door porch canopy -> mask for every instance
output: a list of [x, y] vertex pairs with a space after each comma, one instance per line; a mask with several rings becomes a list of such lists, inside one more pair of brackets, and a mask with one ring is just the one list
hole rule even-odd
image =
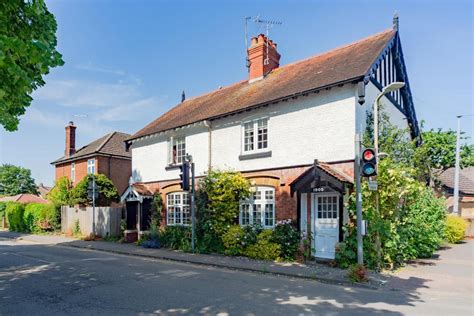
[[352, 185], [354, 182], [353, 178], [328, 164], [315, 160], [313, 166], [304, 172], [290, 184], [291, 196], [293, 196], [295, 192], [304, 193], [321, 192], [336, 192], [344, 194], [345, 192], [346, 185]]

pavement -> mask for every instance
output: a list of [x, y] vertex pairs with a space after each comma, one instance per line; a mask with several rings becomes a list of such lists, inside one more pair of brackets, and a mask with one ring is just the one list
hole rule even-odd
[[470, 241], [439, 252], [435, 258], [414, 263], [392, 275], [388, 283], [377, 290], [355, 286], [328, 284], [306, 279], [220, 268], [214, 266], [173, 261], [140, 256], [123, 255], [111, 252], [64, 246], [70, 239], [52, 241], [44, 236], [36, 236], [36, 241], [30, 241], [20, 236], [14, 238], [10, 234], [9, 238], [0, 238], [0, 315], [242, 315], [444, 315], [473, 315], [473, 256], [474, 242]]
[[[128, 244], [124, 243], [101, 241], [84, 241], [62, 236], [44, 235], [25, 234], [14, 232], [0, 231], [0, 238], [10, 238], [43, 244], [56, 245], [109, 252], [117, 254], [129, 255], [203, 265], [237, 270], [279, 275], [300, 278], [316, 280], [322, 282], [343, 285], [343, 284], [350, 285], [354, 284], [347, 277], [347, 271], [342, 269], [331, 267], [327, 264], [315, 263], [306, 264], [296, 263], [263, 261], [251, 259], [244, 257], [233, 257], [221, 255], [197, 254], [187, 253], [165, 249], [157, 249], [143, 248], [131, 243]], [[386, 277], [375, 274], [372, 274], [370, 282], [358, 284], [358, 286], [373, 288], [383, 285], [386, 281]]]

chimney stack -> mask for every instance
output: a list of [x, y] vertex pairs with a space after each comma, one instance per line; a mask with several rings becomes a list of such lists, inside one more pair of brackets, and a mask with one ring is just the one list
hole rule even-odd
[[280, 55], [277, 51], [277, 44], [271, 40], [267, 38], [264, 34], [259, 34], [258, 37], [253, 37], [251, 40], [251, 46], [247, 49], [249, 65], [249, 82], [252, 82], [261, 79], [273, 70], [279, 67]]
[[66, 132], [65, 157], [69, 157], [74, 154], [75, 154], [76, 151], [75, 146], [75, 133], [76, 127], [72, 121], [71, 120], [65, 128]]

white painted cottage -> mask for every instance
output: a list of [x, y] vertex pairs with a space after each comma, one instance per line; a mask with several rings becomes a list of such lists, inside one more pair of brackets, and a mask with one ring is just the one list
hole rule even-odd
[[[335, 244], [343, 239], [341, 228], [346, 216], [343, 206], [344, 197], [352, 189], [355, 152], [354, 138], [357, 129], [365, 126], [367, 112], [381, 88], [395, 81], [406, 82], [405, 88], [384, 97], [382, 102], [396, 124], [410, 127], [412, 137], [418, 137], [419, 130], [404, 61], [398, 29], [398, 19], [394, 18], [393, 28], [345, 46], [281, 67], [276, 44], [262, 34], [252, 39], [248, 52], [249, 78], [200, 96], [185, 100], [137, 132], [125, 142], [132, 153], [133, 183], [123, 197], [127, 202], [129, 226], [137, 225], [139, 229], [146, 229], [147, 210], [149, 205], [148, 197], [155, 192], [161, 192], [165, 204], [164, 225], [187, 225], [191, 222], [187, 193], [181, 191], [179, 183], [179, 166], [187, 153], [191, 154], [195, 163], [197, 176], [202, 176], [211, 168], [238, 170], [250, 180], [255, 189], [254, 198], [241, 205], [239, 224], [259, 223], [266, 227], [273, 227], [277, 221], [290, 218], [297, 221], [302, 231], [309, 231], [313, 234], [317, 257], [334, 258]], [[138, 213], [138, 223], [133, 219]]]

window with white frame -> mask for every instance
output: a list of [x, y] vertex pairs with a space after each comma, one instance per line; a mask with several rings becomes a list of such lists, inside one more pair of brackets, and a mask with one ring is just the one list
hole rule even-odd
[[262, 119], [252, 121], [243, 123], [243, 152], [251, 152], [264, 150], [268, 148], [268, 121], [267, 117]]
[[87, 174], [95, 174], [95, 159], [88, 159], [87, 162]]
[[189, 196], [187, 192], [175, 192], [167, 194], [167, 225], [190, 225], [191, 221], [190, 211]]
[[267, 228], [274, 227], [275, 223], [275, 189], [271, 187], [258, 186], [253, 188], [253, 192], [250, 198], [240, 202], [240, 225], [248, 225], [257, 224]]
[[168, 155], [169, 159], [168, 163], [171, 165], [184, 163], [186, 155], [186, 150], [185, 137], [171, 137], [169, 140], [169, 151]]
[[72, 182], [75, 182], [75, 164], [73, 161], [71, 164], [71, 173], [70, 177]]

